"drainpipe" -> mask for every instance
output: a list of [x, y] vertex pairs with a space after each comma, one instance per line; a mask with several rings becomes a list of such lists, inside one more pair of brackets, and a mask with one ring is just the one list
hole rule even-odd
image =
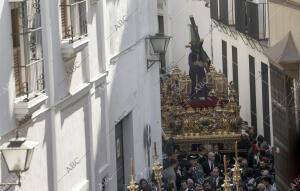
[[52, 159], [53, 173], [52, 171], [53, 178], [52, 176], [53, 182], [53, 191], [57, 191], [58, 190], [58, 186], [57, 181], [58, 181], [57, 174], [57, 153], [56, 136], [55, 121], [56, 123], [55, 116], [55, 98], [54, 77], [54, 73], [53, 64], [54, 66], [53, 58], [52, 29], [51, 24], [52, 26], [51, 13], [51, 3], [55, 3], [51, 1], [43, 1], [45, 6], [44, 7], [45, 14], [45, 18], [47, 27], [45, 27], [47, 43], [48, 47], [47, 52], [47, 62], [46, 66], [48, 67], [49, 89], [48, 96], [49, 94], [49, 101], [51, 124], [51, 137]]

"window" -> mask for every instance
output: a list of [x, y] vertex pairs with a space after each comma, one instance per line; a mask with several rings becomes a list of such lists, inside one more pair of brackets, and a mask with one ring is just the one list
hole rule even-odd
[[246, 32], [247, 21], [246, 10], [246, 0], [236, 0], [235, 3], [235, 26], [237, 31], [244, 33]]
[[262, 92], [263, 110], [263, 120], [264, 132], [264, 136], [267, 142], [270, 144], [270, 122], [269, 103], [269, 89], [268, 70], [268, 65], [264, 64], [266, 63], [261, 63], [261, 68], [262, 86]]
[[227, 42], [223, 40], [222, 41], [222, 56], [223, 68], [223, 72], [226, 77], [228, 77], [227, 66]]
[[268, 4], [263, 1], [256, 2], [252, 1], [244, 0], [236, 0], [235, 3], [235, 14], [236, 28], [239, 32], [247, 34], [251, 37], [257, 40], [267, 40], [267, 19], [268, 15], [267, 10], [267, 5]]
[[232, 59], [233, 75], [233, 79], [234, 87], [237, 93], [237, 98], [239, 101], [239, 89], [238, 74], [238, 64], [237, 49], [236, 47], [232, 46]]
[[87, 29], [86, 4], [86, 0], [61, 0], [61, 6], [60, 4], [61, 10], [61, 14], [62, 38], [63, 40], [67, 40], [71, 43], [82, 38], [87, 35]]
[[24, 98], [24, 101], [29, 101], [29, 99], [37, 96], [43, 92], [45, 87], [44, 86], [43, 58], [42, 43], [42, 37], [41, 22], [40, 7], [39, 0], [28, 0], [23, 2], [15, 2], [11, 3], [11, 22], [13, 45], [13, 52], [14, 64], [13, 62], [15, 80], [16, 96], [19, 97]]
[[218, 4], [218, 0], [210, 0], [210, 12], [211, 18], [217, 21], [219, 20], [219, 13]]
[[162, 34], [164, 34], [164, 20], [163, 16], [159, 15], [158, 18], [158, 27], [159, 31], [158, 32]]
[[256, 85], [255, 80], [256, 82], [255, 73], [255, 58], [250, 55], [249, 56], [249, 72], [250, 90], [250, 100], [251, 106], [250, 104], [251, 110], [251, 124], [257, 131], [257, 116], [256, 99]]

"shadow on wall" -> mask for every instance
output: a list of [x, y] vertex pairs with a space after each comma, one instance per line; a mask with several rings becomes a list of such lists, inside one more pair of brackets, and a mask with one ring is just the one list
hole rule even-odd
[[[121, 116], [125, 117], [132, 108], [128, 108], [128, 105], [132, 104], [133, 105], [138, 103], [138, 96], [136, 92], [137, 88], [141, 86], [144, 82], [138, 79], [145, 67], [140, 62], [139, 56], [141, 58], [140, 46], [143, 47], [143, 42], [141, 42], [135, 46], [139, 48], [133, 48], [127, 51], [123, 54], [113, 63], [110, 57], [108, 61], [110, 72], [108, 77], [109, 83], [107, 93], [104, 89], [104, 95], [96, 90], [96, 97], [100, 97], [101, 101], [104, 100], [103, 96], [107, 95], [107, 101], [104, 107], [108, 112], [109, 116], [105, 116], [105, 112], [101, 114], [101, 120], [98, 125], [99, 128], [97, 140], [97, 145], [103, 145], [103, 139], [107, 139], [109, 146], [105, 148], [110, 148], [108, 162], [111, 165], [109, 169], [116, 169], [116, 162], [115, 155], [116, 151], [115, 136], [115, 126], [118, 121], [117, 117]], [[121, 14], [120, 18], [116, 18], [116, 23], [110, 22], [110, 33], [109, 37], [105, 37], [106, 42], [110, 43], [113, 48], [112, 55], [117, 54], [136, 43], [139, 37], [138, 36], [140, 28], [138, 21], [140, 22], [146, 17], [140, 18], [138, 12], [140, 7], [137, 7], [140, 3], [133, 3], [136, 1], [131, 0], [129, 5], [124, 4], [127, 9], [123, 10], [119, 7], [123, 5], [120, 0], [107, 0], [108, 8], [108, 15], [118, 15], [111, 13], [121, 9], [125, 14]], [[105, 190], [117, 190], [115, 183], [117, 179], [117, 171], [100, 174], [98, 172], [99, 168], [103, 167], [103, 161], [105, 158], [100, 146], [99, 146], [96, 155], [95, 167], [97, 175], [96, 176], [96, 190], [98, 191], [105, 187]], [[109, 122], [109, 128], [106, 128], [106, 118]], [[102, 181], [104, 177], [109, 177], [106, 181]], [[126, 169], [129, 164], [124, 164]], [[116, 44], [116, 48], [111, 44]], [[120, 46], [123, 50], [118, 50]], [[130, 181], [125, 179], [125, 183]], [[125, 109], [127, 113], [123, 113]]]
[[1, 103], [0, 116], [0, 121], [3, 122], [0, 130], [0, 134], [3, 135], [7, 133], [12, 130], [15, 125], [15, 121], [12, 108], [13, 108], [14, 101], [13, 97], [15, 96], [15, 87], [12, 86], [14, 78], [13, 76], [14, 72], [13, 65], [13, 54], [12, 35], [10, 17], [10, 11], [8, 1], [4, 1], [2, 4], [2, 7], [0, 7], [1, 12], [0, 21], [1, 26], [7, 26], [5, 27], [1, 27], [0, 32], [0, 41], [5, 43], [6, 45], [1, 44], [0, 49], [1, 66], [0, 85], [0, 97], [2, 101]]

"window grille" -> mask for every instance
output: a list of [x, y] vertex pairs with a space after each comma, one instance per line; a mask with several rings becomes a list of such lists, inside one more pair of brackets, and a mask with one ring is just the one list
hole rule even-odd
[[86, 0], [61, 0], [61, 6], [60, 4], [61, 10], [61, 17], [62, 35], [62, 39], [64, 39], [69, 40], [71, 44], [75, 41], [80, 39], [87, 35], [87, 29], [86, 4]]
[[16, 97], [24, 97], [24, 101], [29, 101], [29, 99], [37, 96], [43, 92], [45, 88], [44, 83], [44, 69], [43, 62], [42, 39], [41, 17], [40, 12], [40, 0], [29, 0], [22, 2], [17, 2], [11, 3], [11, 23], [13, 44], [14, 72], [15, 79]]

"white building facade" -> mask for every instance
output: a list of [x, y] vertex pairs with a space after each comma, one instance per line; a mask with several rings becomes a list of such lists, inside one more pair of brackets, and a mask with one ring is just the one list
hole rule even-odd
[[[159, 65], [154, 65], [147, 70], [147, 60], [150, 48], [147, 37], [157, 32], [157, 1], [129, 0], [125, 1], [113, 0], [102, 1], [96, 0], [53, 0], [49, 1], [29, 0], [25, 1], [13, 0], [5, 0], [0, 2], [1, 23], [0, 36], [2, 42], [0, 46], [1, 68], [0, 86], [1, 90], [1, 126], [0, 130], [1, 144], [6, 142], [15, 135], [16, 129], [29, 140], [39, 141], [39, 145], [35, 149], [29, 170], [23, 173], [23, 180], [21, 186], [1, 186], [0, 190], [22, 190], [55, 191], [120, 190], [129, 184], [130, 166], [130, 158], [134, 158], [134, 171], [137, 181], [142, 178], [149, 178], [153, 162], [153, 141], [157, 142], [158, 152], [161, 156], [161, 127]], [[1, 157], [1, 182], [16, 182], [15, 174], [8, 172], [5, 164]]]
[[[251, 125], [257, 128], [257, 134], [263, 135], [271, 145], [273, 142], [273, 132], [271, 111], [270, 74], [268, 58], [263, 53], [263, 48], [268, 44], [268, 30], [267, 7], [265, 3], [257, 2], [254, 3], [254, 8], [247, 4], [247, 20], [251, 20], [250, 16], [254, 16], [257, 20], [256, 27], [258, 31], [239, 32], [235, 15], [244, 13], [236, 12], [237, 8], [242, 9], [238, 3], [243, 0], [232, 0], [224, 1], [212, 0], [208, 1], [200, 0], [187, 0], [183, 1], [161, 0], [158, 6], [158, 16], [163, 17], [164, 29], [165, 33], [172, 36], [172, 40], [166, 57], [167, 69], [169, 71], [177, 64], [181, 69], [187, 73], [189, 72], [188, 57], [191, 49], [184, 47], [191, 41], [192, 35], [189, 16], [193, 15], [197, 26], [200, 38], [204, 39], [203, 47], [209, 56], [217, 71], [221, 70], [228, 77], [228, 82], [233, 81], [238, 92], [239, 96], [239, 103], [241, 106], [241, 117]], [[256, 32], [259, 34], [259, 41], [249, 35]], [[247, 1], [242, 1], [243, 5]], [[249, 25], [249, 29], [254, 27]], [[261, 37], [263, 33], [265, 36]]]

